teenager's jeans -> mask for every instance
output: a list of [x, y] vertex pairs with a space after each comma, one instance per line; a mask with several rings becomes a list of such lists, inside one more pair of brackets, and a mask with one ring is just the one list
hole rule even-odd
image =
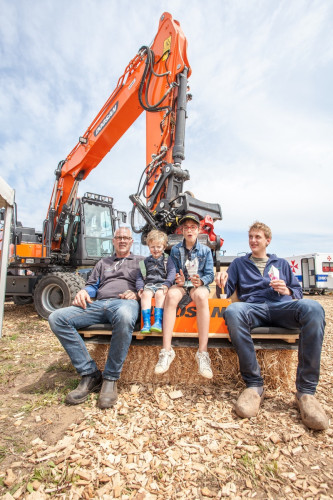
[[77, 330], [98, 323], [110, 323], [112, 328], [112, 336], [108, 356], [103, 373], [103, 378], [109, 380], [118, 380], [130, 345], [133, 331], [138, 317], [139, 309], [139, 305], [136, 300], [116, 299], [102, 299], [87, 305], [86, 309], [76, 306], [72, 306], [54, 311], [49, 317], [49, 323], [52, 330], [55, 334], [71, 359], [73, 365], [81, 376], [93, 373], [98, 369], [96, 363], [90, 356], [85, 344]]
[[325, 321], [325, 314], [321, 305], [314, 300], [303, 299], [284, 302], [251, 303], [239, 302], [232, 303], [225, 311], [224, 316], [230, 335], [232, 343], [236, 350], [239, 359], [241, 375], [247, 387], [255, 387], [264, 385], [256, 357], [253, 341], [250, 334], [250, 329], [261, 326], [275, 326], [289, 329], [294, 328], [301, 328], [300, 338], [299, 336], [298, 363], [296, 381], [296, 387], [298, 391], [308, 394], [314, 394], [319, 380], [321, 351], [324, 333]]

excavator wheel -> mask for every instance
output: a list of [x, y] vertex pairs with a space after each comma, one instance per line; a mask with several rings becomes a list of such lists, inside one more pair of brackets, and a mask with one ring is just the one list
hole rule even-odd
[[34, 302], [35, 308], [38, 314], [45, 319], [54, 311], [60, 308], [70, 306], [77, 292], [85, 286], [85, 282], [83, 278], [77, 274], [68, 272], [56, 272], [48, 274], [39, 280], [34, 291]]
[[13, 301], [15, 305], [27, 305], [32, 303], [33, 302], [33, 298], [30, 296], [20, 296], [16, 295], [18, 296], [13, 296]]

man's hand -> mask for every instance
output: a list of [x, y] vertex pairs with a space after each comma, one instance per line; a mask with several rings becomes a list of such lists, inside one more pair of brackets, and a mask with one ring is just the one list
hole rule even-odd
[[191, 281], [194, 287], [196, 288], [203, 285], [203, 283], [198, 274], [196, 274], [191, 277]]
[[275, 291], [282, 295], [292, 295], [291, 291], [290, 290], [286, 285], [285, 281], [283, 280], [277, 279], [270, 281], [270, 285], [273, 289]]
[[165, 296], [168, 292], [168, 287], [165, 285], [163, 285], [163, 290]]
[[177, 273], [176, 276], [175, 281], [176, 285], [180, 287], [184, 287], [185, 283], [185, 279], [183, 271], [180, 268], [180, 273]]
[[120, 294], [119, 293], [119, 298], [129, 300], [137, 300], [137, 294], [134, 292], [130, 290], [126, 290], [126, 291]]
[[140, 289], [137, 293], [139, 299], [141, 299], [142, 295], [144, 290], [142, 289]]
[[76, 306], [86, 309], [87, 305], [87, 303], [91, 303], [93, 302], [87, 291], [85, 289], [81, 289], [76, 295], [73, 301], [73, 305]]
[[216, 273], [215, 280], [215, 282], [221, 289], [224, 288], [226, 283], [228, 279], [228, 274], [226, 271], [223, 271]]

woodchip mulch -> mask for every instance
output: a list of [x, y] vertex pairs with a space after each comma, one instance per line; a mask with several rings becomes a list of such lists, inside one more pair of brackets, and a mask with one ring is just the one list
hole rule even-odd
[[[6, 498], [23, 498], [40, 499], [52, 496], [65, 499], [112, 499], [133, 500], [249, 498], [290, 499], [329, 499], [333, 497], [333, 426], [323, 432], [314, 432], [304, 427], [294, 403], [294, 381], [297, 353], [261, 354], [260, 358], [267, 386], [267, 396], [257, 417], [250, 419], [239, 419], [233, 411], [233, 405], [243, 385], [239, 377], [236, 356], [231, 352], [212, 352], [214, 379], [206, 382], [197, 376], [193, 349], [178, 348], [176, 359], [169, 373], [158, 380], [152, 373], [159, 349], [149, 347], [131, 348], [119, 387], [119, 401], [113, 409], [100, 411], [96, 406], [95, 396], [84, 405], [81, 423], [71, 425], [61, 440], [50, 447], [38, 437], [31, 444], [31, 449], [22, 459], [34, 465], [36, 473], [28, 480], [28, 494], [26, 484]], [[318, 297], [326, 310], [327, 324], [322, 360], [322, 373], [317, 395], [328, 414], [332, 416], [332, 401], [333, 297]], [[10, 485], [19, 479], [19, 462], [8, 470], [5, 479]], [[105, 354], [100, 350], [95, 352], [101, 364]]]

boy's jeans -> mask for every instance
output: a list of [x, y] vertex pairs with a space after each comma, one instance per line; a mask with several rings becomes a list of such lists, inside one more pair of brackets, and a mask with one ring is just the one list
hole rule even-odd
[[228, 327], [232, 343], [236, 350], [239, 359], [241, 375], [247, 387], [255, 387], [264, 385], [256, 357], [253, 341], [250, 334], [250, 329], [261, 326], [274, 326], [286, 328], [301, 328], [300, 338], [299, 336], [298, 363], [296, 381], [296, 387], [299, 392], [314, 395], [319, 380], [321, 351], [324, 333], [325, 321], [325, 314], [321, 305], [314, 300], [303, 299], [284, 302], [249, 303], [241, 302], [235, 302], [228, 306], [224, 314], [225, 321]]
[[110, 323], [112, 327], [112, 336], [108, 356], [103, 373], [103, 378], [109, 380], [118, 380], [126, 357], [131, 340], [134, 327], [138, 317], [139, 309], [139, 305], [136, 300], [116, 299], [102, 299], [87, 305], [86, 310], [76, 306], [72, 306], [54, 311], [49, 317], [49, 323], [52, 330], [59, 340], [69, 356], [73, 365], [81, 376], [93, 373], [98, 369], [96, 363], [90, 356], [83, 340], [77, 331], [78, 329], [99, 323]]

